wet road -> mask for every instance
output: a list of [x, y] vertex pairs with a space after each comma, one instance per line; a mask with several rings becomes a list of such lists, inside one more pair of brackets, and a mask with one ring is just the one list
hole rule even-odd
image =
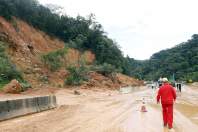
[[[130, 94], [120, 94], [117, 92], [91, 92], [77, 96], [63, 90], [61, 90], [56, 93], [58, 101], [59, 107], [56, 109], [40, 113], [14, 119], [2, 122], [0, 122], [0, 132], [168, 132], [169, 130], [163, 127], [161, 110], [161, 106], [156, 104], [155, 97], [157, 91], [147, 88], [143, 90], [136, 91]], [[178, 93], [178, 99], [175, 104], [174, 111], [174, 132], [198, 132], [198, 88], [184, 86], [182, 93]], [[146, 103], [146, 107], [148, 112], [143, 113], [139, 111], [142, 105], [142, 98], [145, 98]]]

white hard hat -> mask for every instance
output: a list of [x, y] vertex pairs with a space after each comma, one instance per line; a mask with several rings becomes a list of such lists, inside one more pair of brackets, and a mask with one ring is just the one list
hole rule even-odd
[[164, 82], [168, 82], [168, 79], [167, 78], [163, 78], [162, 81]]

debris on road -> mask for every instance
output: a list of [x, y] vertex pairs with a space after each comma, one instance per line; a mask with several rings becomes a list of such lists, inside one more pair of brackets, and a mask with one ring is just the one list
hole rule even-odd
[[74, 94], [77, 95], [81, 95], [81, 93], [79, 91], [75, 90], [74, 89]]
[[15, 79], [13, 80], [8, 84], [5, 86], [4, 85], [3, 91], [6, 93], [19, 94], [22, 90], [22, 88], [19, 82]]

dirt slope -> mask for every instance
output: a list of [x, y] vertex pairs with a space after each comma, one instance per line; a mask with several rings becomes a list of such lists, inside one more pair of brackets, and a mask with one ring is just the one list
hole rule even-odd
[[[7, 42], [8, 46], [7, 52], [11, 60], [24, 75], [24, 78], [33, 84], [33, 86], [37, 86], [41, 84], [43, 82], [39, 82], [38, 79], [46, 76], [48, 77], [49, 75], [49, 80], [53, 82], [60, 81], [62, 76], [60, 78], [60, 73], [61, 75], [62, 71], [57, 73], [51, 73], [44, 65], [41, 61], [41, 55], [45, 54], [49, 52], [64, 48], [64, 42], [56, 38], [51, 37], [46, 34], [45, 33], [34, 28], [21, 20], [15, 19], [11, 22], [6, 21], [4, 18], [0, 17], [0, 41], [2, 41]], [[86, 61], [89, 65], [90, 64], [95, 60], [95, 56], [92, 52], [88, 51], [81, 53], [77, 50], [73, 49], [69, 49], [67, 54], [65, 57], [65, 65], [68, 65], [78, 63], [80, 58], [83, 57]], [[57, 75], [58, 77], [55, 76]]]
[[115, 77], [113, 78], [104, 76], [100, 74], [95, 72], [91, 72], [89, 75], [91, 79], [86, 83], [81, 86], [81, 88], [90, 89], [94, 87], [98, 88], [109, 89], [107, 88], [112, 89], [117, 89], [121, 87], [130, 86], [139, 86], [143, 85], [143, 82], [127, 76], [119, 73], [115, 75]]
[[[0, 17], [0, 41], [5, 41], [8, 45], [7, 52], [11, 60], [16, 66], [23, 74], [25, 79], [31, 83], [33, 87], [44, 87], [48, 86], [57, 87], [62, 87], [64, 82], [65, 77], [68, 75], [68, 72], [63, 68], [55, 72], [51, 72], [43, 63], [41, 60], [41, 55], [60, 49], [64, 48], [64, 42], [58, 39], [49, 36], [45, 33], [34, 28], [23, 21], [19, 20], [15, 18], [13, 21], [9, 22], [4, 19], [5, 18]], [[139, 81], [120, 74], [117, 77], [117, 81], [113, 82], [111, 79], [95, 73], [90, 75], [92, 78], [90, 82], [85, 86], [92, 87], [109, 87], [113, 88], [125, 85], [137, 85], [141, 83]], [[64, 59], [64, 65], [65, 67], [69, 65], [78, 64], [82, 58], [86, 61], [87, 65], [91, 65], [95, 60], [95, 56], [91, 51], [86, 51], [82, 53], [77, 50], [73, 49], [69, 49]], [[48, 80], [46, 84], [46, 79]], [[96, 78], [100, 78], [99, 80]], [[100, 85], [102, 81], [102, 85]]]

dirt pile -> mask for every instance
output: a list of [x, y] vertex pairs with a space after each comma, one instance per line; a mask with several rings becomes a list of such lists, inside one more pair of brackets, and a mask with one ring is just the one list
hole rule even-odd
[[121, 74], [117, 74], [117, 78], [118, 82], [119, 82], [124, 85], [129, 86], [139, 86], [144, 84], [144, 82], [131, 77]]
[[18, 81], [14, 79], [15, 80], [13, 80], [3, 88], [4, 92], [7, 93], [18, 94], [22, 91], [22, 87]]
[[126, 76], [122, 74], [117, 74], [114, 76], [103, 76], [103, 75], [96, 72], [92, 72], [90, 73], [89, 74], [90, 80], [81, 86], [81, 88], [86, 88], [84, 89], [95, 87], [99, 88], [103, 88], [106, 89], [104, 88], [116, 89], [121, 87], [130, 86], [140, 86], [144, 84], [140, 81], [130, 77]]
[[113, 82], [113, 80], [109, 77], [107, 77], [95, 72], [91, 72], [90, 74], [89, 72], [89, 76], [90, 80], [83, 85], [81, 86], [84, 88], [100, 87], [103, 88], [116, 88], [120, 86], [118, 84]]

